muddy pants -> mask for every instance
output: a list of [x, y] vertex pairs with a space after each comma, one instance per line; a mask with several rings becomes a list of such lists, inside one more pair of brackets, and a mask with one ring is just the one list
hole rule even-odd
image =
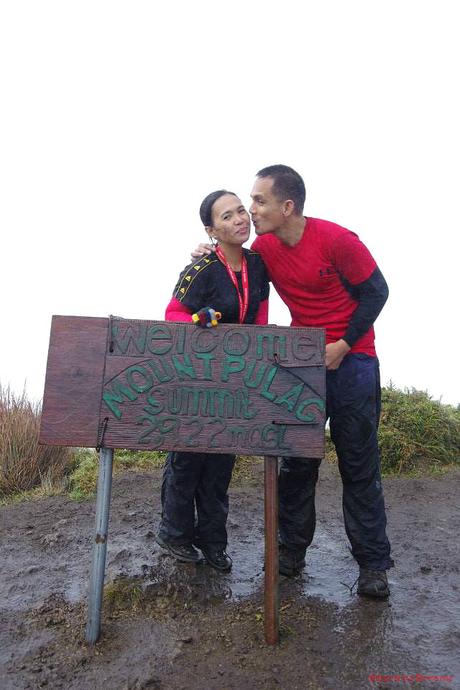
[[[177, 544], [193, 544], [212, 545], [225, 550], [227, 543], [227, 535], [226, 526], [229, 504], [227, 493], [235, 460], [235, 455], [172, 452], [168, 455], [164, 470], [161, 495], [162, 503], [162, 516], [159, 533], [165, 541]], [[195, 522], [195, 507], [197, 518]]]
[[[348, 354], [338, 369], [326, 372], [326, 414], [330, 421], [331, 436], [337, 452], [339, 468], [343, 484], [343, 513], [346, 532], [351, 544], [353, 556], [360, 566], [375, 570], [386, 570], [394, 564], [390, 556], [390, 545], [386, 533], [386, 516], [380, 472], [380, 462], [377, 438], [377, 431], [380, 412], [380, 387], [379, 366], [377, 358], [362, 354]], [[312, 541], [316, 525], [315, 502], [315, 488], [318, 478], [320, 460], [316, 459], [284, 457], [281, 464], [279, 483], [279, 520], [280, 542], [303, 555]]]

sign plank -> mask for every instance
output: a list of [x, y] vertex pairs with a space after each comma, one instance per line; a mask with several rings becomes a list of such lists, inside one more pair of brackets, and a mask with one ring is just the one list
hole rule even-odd
[[325, 407], [324, 330], [316, 329], [222, 324], [212, 329], [202, 329], [190, 324], [155, 321], [54, 316], [52, 324], [40, 439], [41, 443], [113, 448], [178, 450], [202, 452], [323, 457]]
[[96, 447], [98, 433], [100, 406], [109, 320], [105, 318], [77, 317], [73, 316], [53, 316], [51, 330], [41, 424], [40, 443], [51, 445], [60, 445], [80, 447]]

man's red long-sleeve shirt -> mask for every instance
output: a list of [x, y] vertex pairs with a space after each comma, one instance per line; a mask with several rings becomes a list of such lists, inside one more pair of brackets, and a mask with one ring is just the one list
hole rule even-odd
[[251, 247], [261, 255], [267, 268], [271, 281], [291, 312], [293, 326], [326, 328], [326, 343], [332, 343], [343, 337], [351, 347], [351, 352], [359, 352], [375, 356], [373, 324], [388, 296], [387, 285], [370, 252], [354, 233], [334, 223], [314, 218], [307, 218], [303, 235], [299, 242], [292, 247], [282, 243], [274, 234], [268, 234], [257, 237]]

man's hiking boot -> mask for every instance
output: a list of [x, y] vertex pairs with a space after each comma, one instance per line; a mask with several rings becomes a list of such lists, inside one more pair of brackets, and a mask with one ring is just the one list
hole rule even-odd
[[300, 573], [305, 566], [305, 555], [301, 552], [287, 548], [284, 544], [279, 544], [279, 573], [288, 577], [292, 577]]
[[232, 567], [232, 560], [223, 549], [218, 548], [210, 546], [199, 546], [204, 556], [207, 563], [212, 567], [222, 572], [229, 572]]
[[175, 544], [167, 542], [158, 535], [157, 535], [155, 539], [158, 544], [172, 555], [180, 562], [184, 562], [199, 563], [203, 560], [199, 553], [192, 544]]
[[359, 595], [382, 599], [388, 597], [390, 593], [386, 571], [378, 571], [360, 568], [360, 572], [359, 577], [357, 591]]

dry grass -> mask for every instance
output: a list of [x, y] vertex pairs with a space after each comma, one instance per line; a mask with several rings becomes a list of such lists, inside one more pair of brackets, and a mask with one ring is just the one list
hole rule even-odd
[[11, 392], [10, 388], [3, 388], [0, 384], [0, 497], [19, 492], [28, 491], [37, 487], [64, 486], [66, 474], [72, 466], [73, 458], [73, 449], [54, 446], [43, 446], [38, 443], [41, 413], [40, 404], [29, 402], [25, 392], [18, 396]]

